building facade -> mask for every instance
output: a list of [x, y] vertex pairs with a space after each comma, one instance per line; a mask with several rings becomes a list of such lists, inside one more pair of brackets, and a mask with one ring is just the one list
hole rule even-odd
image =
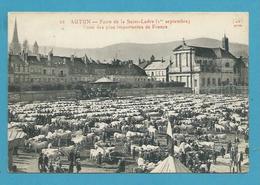
[[119, 82], [126, 83], [130, 83], [143, 82], [147, 81], [147, 76], [144, 70], [140, 68], [136, 65], [131, 62], [122, 62], [120, 61], [116, 64], [109, 64], [101, 63], [99, 64], [92, 60], [85, 60], [83, 56], [82, 58], [73, 56], [69, 57], [54, 56], [52, 50], [47, 56], [39, 55], [28, 55], [26, 52], [21, 55], [17, 55], [9, 54], [9, 85], [44, 85], [65, 84], [69, 84], [77, 82], [94, 82], [100, 78], [105, 77], [113, 80]]
[[247, 71], [243, 61], [239, 58], [237, 58], [229, 52], [229, 46], [228, 39], [225, 35], [222, 41], [222, 48], [212, 48], [202, 47], [187, 45], [185, 42], [173, 50], [173, 61], [169, 68], [169, 81], [185, 82], [185, 87], [190, 87], [196, 93], [200, 93], [207, 92], [211, 88], [215, 88], [227, 85], [244, 85], [243, 75], [243, 71]]
[[77, 57], [73, 55], [69, 57], [63, 56], [55, 56], [52, 49], [47, 55], [39, 55], [39, 46], [36, 40], [33, 45], [32, 52], [29, 49], [28, 42], [25, 40], [23, 44], [23, 48], [21, 50], [21, 44], [19, 43], [17, 23], [15, 19], [15, 24], [13, 36], [9, 49], [8, 67], [9, 77], [8, 75], [9, 85], [24, 85], [22, 86], [41, 85], [70, 84], [77, 82], [92, 82], [99, 79], [99, 78], [106, 77], [118, 82], [127, 83], [134, 83], [147, 81], [147, 76], [144, 70], [136, 65], [131, 61], [123, 61], [115, 60], [110, 64], [104, 63], [100, 63], [90, 59], [86, 55], [82, 57]]
[[152, 81], [169, 82], [169, 70], [170, 62], [168, 61], [161, 60], [158, 60], [154, 61], [145, 67], [145, 71], [148, 76], [148, 79]]

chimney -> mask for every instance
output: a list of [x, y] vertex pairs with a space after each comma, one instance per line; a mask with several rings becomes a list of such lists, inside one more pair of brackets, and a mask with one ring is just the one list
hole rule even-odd
[[28, 53], [23, 50], [22, 51], [21, 56], [22, 54], [22, 60], [27, 62], [28, 57]]
[[40, 61], [40, 54], [37, 54], [36, 56], [38, 61]]
[[86, 54], [85, 54], [83, 58], [84, 63], [87, 64], [88, 60], [88, 58]]
[[53, 48], [48, 54], [48, 61], [52, 61], [51, 60], [53, 56]]
[[227, 51], [229, 51], [229, 40], [226, 36], [226, 34], [224, 34], [224, 37], [222, 39], [222, 48], [226, 50]]
[[73, 65], [74, 65], [74, 59], [75, 59], [74, 55], [71, 55], [70, 59]]
[[130, 60], [128, 62], [128, 67], [131, 68], [133, 64], [133, 62], [134, 61]]

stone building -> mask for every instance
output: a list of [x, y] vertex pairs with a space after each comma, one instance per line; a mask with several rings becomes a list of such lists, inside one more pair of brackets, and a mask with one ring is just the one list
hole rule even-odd
[[187, 45], [184, 40], [184, 43], [173, 50], [173, 61], [169, 68], [169, 81], [184, 82], [186, 87], [190, 87], [196, 93], [207, 92], [211, 88], [215, 88], [226, 85], [243, 85], [242, 75], [243, 71], [247, 70], [243, 62], [240, 58], [237, 58], [229, 52], [229, 43], [228, 39], [225, 35], [222, 40], [222, 48], [212, 48], [195, 46]]
[[148, 76], [148, 79], [152, 81], [158, 81], [165, 82], [169, 82], [169, 71], [170, 61], [160, 60], [154, 60], [154, 61], [145, 67], [145, 71]]
[[97, 62], [88, 58], [86, 54], [82, 57], [77, 57], [73, 55], [69, 57], [63, 56], [55, 56], [52, 49], [47, 55], [39, 55], [39, 45], [35, 40], [32, 50], [32, 54], [29, 50], [29, 45], [27, 41], [23, 45], [23, 49], [21, 52], [21, 46], [19, 42], [18, 35], [17, 24], [15, 20], [14, 32], [12, 42], [10, 43], [8, 63], [9, 81], [9, 85], [21, 85], [25, 86], [36, 85], [70, 84], [77, 82], [93, 82], [100, 78], [105, 77], [118, 82], [127, 83], [137, 83], [147, 81], [147, 76], [144, 70], [136, 65], [131, 61], [125, 61], [115, 60], [110, 64]]
[[121, 60], [118, 64], [114, 64], [96, 63], [95, 61], [83, 58], [85, 57], [76, 57], [73, 55], [70, 57], [54, 56], [52, 51], [50, 51], [47, 56], [39, 55], [28, 55], [28, 53], [24, 53], [20, 55], [9, 54], [9, 85], [43, 85], [64, 84], [68, 84], [78, 82], [92, 82], [102, 77], [106, 77], [118, 82], [127, 83], [134, 83], [143, 82], [147, 81], [147, 76], [144, 70], [139, 67], [131, 62], [121, 62]]

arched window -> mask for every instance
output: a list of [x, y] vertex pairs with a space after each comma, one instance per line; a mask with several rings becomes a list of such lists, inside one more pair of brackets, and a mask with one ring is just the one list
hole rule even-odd
[[151, 72], [151, 76], [154, 76], [154, 72]]

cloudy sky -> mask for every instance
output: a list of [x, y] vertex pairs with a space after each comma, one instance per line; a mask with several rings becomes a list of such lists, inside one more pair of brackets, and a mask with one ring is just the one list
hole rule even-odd
[[[17, 21], [19, 40], [21, 44], [26, 38], [32, 45], [36, 40], [40, 46], [50, 46], [74, 48], [92, 48], [103, 47], [112, 44], [125, 42], [144, 43], [149, 43], [168, 42], [177, 40], [198, 38], [199, 37], [207, 37], [220, 40], [225, 32], [229, 38], [230, 42], [234, 42], [248, 44], [248, 13], [9, 13], [8, 18], [8, 36], [9, 42], [12, 40], [15, 18]], [[149, 25], [151, 29], [144, 29]]]

